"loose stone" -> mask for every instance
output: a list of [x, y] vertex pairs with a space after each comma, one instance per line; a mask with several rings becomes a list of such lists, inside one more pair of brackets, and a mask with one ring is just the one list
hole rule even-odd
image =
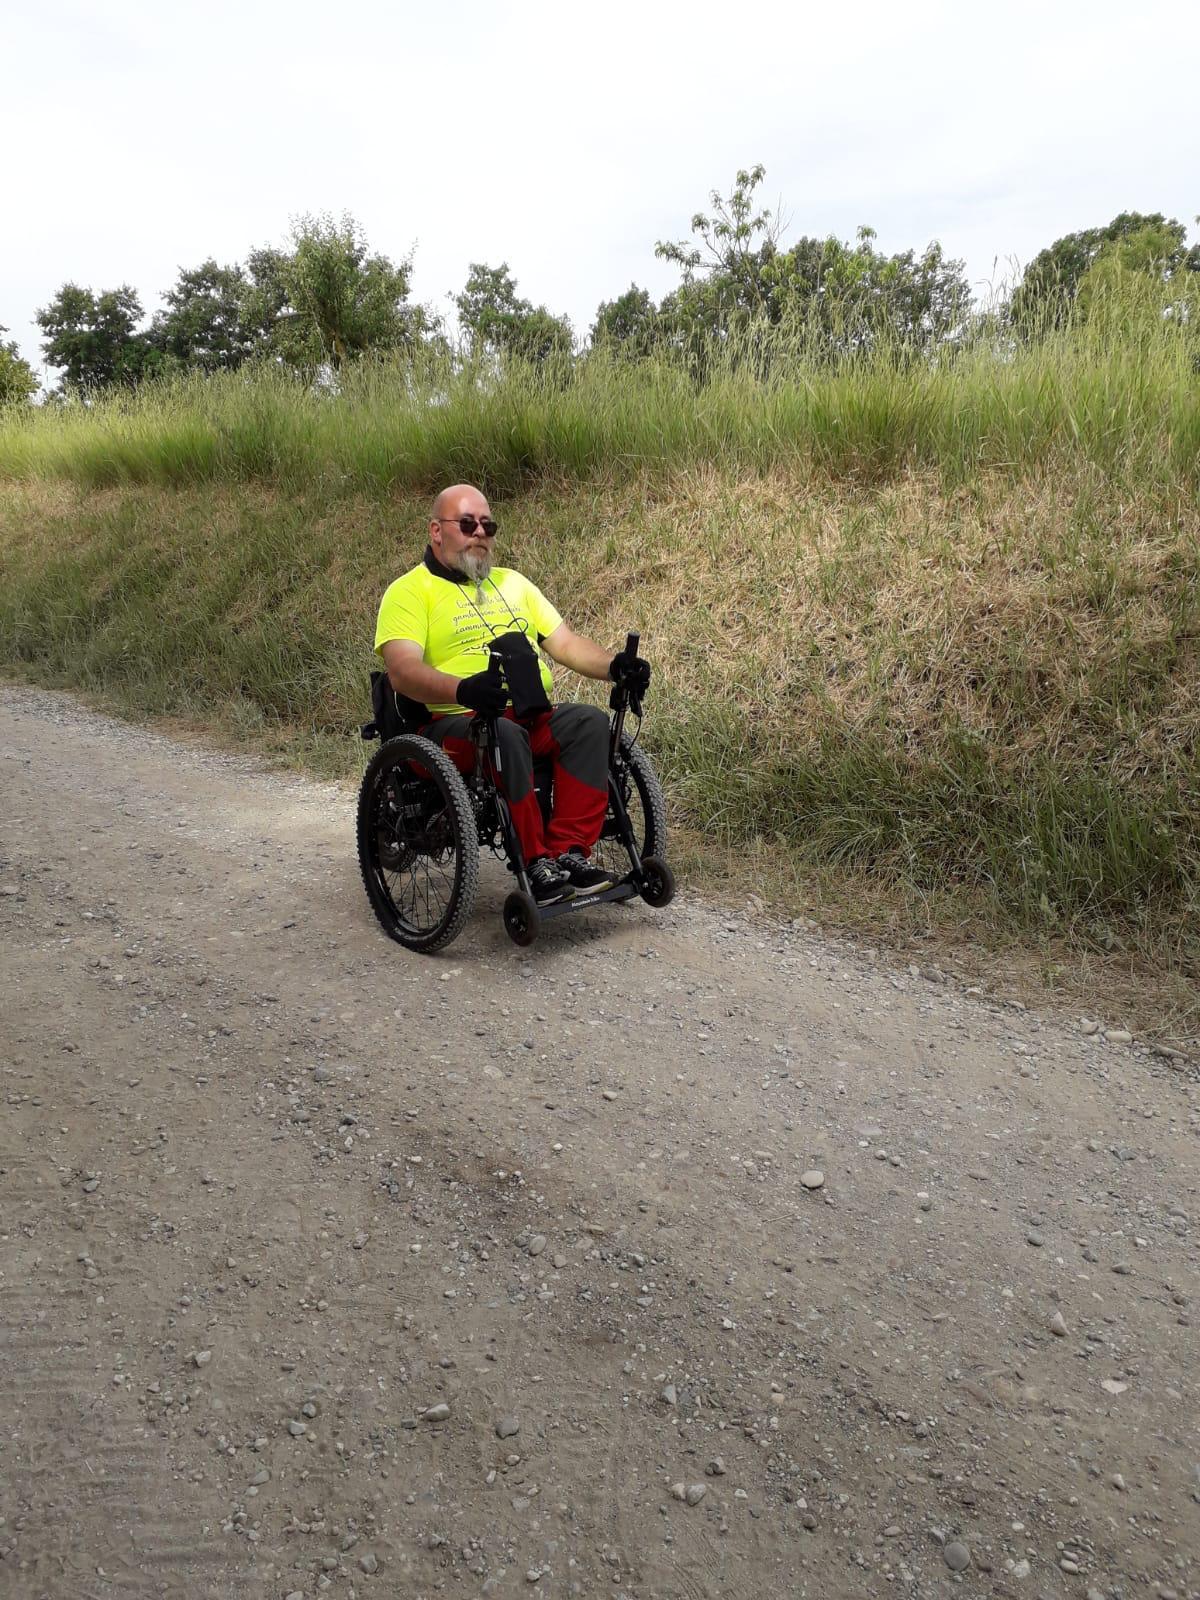
[[819, 1169], [808, 1169], [801, 1176], [801, 1183], [806, 1189], [815, 1190], [822, 1188], [825, 1181], [824, 1173]]
[[960, 1541], [951, 1541], [943, 1548], [943, 1557], [946, 1564], [953, 1571], [963, 1571], [969, 1566], [971, 1558], [969, 1548]]
[[520, 1431], [520, 1423], [517, 1417], [513, 1415], [506, 1415], [499, 1420], [495, 1427], [496, 1436], [501, 1439], [512, 1437]]
[[1057, 1337], [1066, 1337], [1068, 1332], [1067, 1326], [1063, 1317], [1061, 1311], [1055, 1311], [1049, 1322], [1050, 1331]]
[[439, 1422], [448, 1420], [451, 1411], [448, 1403], [442, 1402], [429, 1407], [422, 1413], [423, 1419], [429, 1422]]

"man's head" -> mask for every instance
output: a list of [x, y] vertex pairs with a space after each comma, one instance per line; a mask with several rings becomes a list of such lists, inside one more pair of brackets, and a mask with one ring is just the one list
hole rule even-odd
[[[460, 484], [446, 488], [437, 496], [432, 509], [430, 525], [430, 542], [435, 556], [447, 567], [464, 573], [478, 584], [487, 578], [491, 570], [493, 541], [484, 531], [482, 524], [485, 519], [491, 522], [492, 516], [486, 497], [472, 485]], [[460, 519], [467, 519], [468, 531], [463, 530]]]

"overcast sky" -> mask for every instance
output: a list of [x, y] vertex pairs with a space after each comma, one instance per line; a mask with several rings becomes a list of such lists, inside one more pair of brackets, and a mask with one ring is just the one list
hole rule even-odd
[[416, 7], [399, 0], [202, 0], [3, 0], [6, 70], [0, 117], [5, 166], [0, 321], [39, 368], [41, 336], [32, 319], [67, 279], [98, 290], [130, 282], [151, 312], [182, 266], [241, 260], [253, 245], [284, 244], [294, 214], [351, 211], [374, 249], [397, 259], [414, 250], [413, 297], [446, 312], [472, 261], [508, 262], [524, 295], [588, 329], [598, 303], [637, 281], [659, 298], [678, 277], [652, 254], [658, 238], [683, 238], [714, 187], [727, 194], [737, 168], [765, 163], [764, 199], [791, 219], [788, 234], [849, 237], [866, 222], [889, 253], [939, 239], [980, 291], [1066, 231], [1103, 223], [1122, 210], [1162, 211], [1193, 227], [1200, 206], [1199, 9], [1194, 0], [1007, 0], [985, 6], [966, 0], [853, 0], [843, 4], [622, 0], [586, 5], [460, 0]]

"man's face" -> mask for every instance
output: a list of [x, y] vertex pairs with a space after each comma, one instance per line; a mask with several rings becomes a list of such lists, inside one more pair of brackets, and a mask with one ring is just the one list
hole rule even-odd
[[[430, 522], [430, 542], [435, 555], [446, 567], [463, 572], [477, 583], [484, 580], [491, 571], [493, 540], [487, 538], [478, 524], [484, 518], [492, 518], [487, 499], [477, 491], [465, 491], [443, 507], [442, 516]], [[457, 519], [466, 515], [475, 516], [477, 527], [469, 534], [463, 534]]]

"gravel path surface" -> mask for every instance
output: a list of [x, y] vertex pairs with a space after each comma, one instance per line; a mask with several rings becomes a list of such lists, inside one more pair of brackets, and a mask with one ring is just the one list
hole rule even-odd
[[1200, 1093], [1196, 1069], [1081, 1021], [1043, 1016], [814, 933], [683, 899], [661, 914], [636, 903], [555, 922], [529, 953], [513, 948], [499, 925], [505, 875], [487, 869], [472, 923], [444, 956], [414, 958], [382, 938], [369, 912], [353, 858], [353, 795], [110, 721], [49, 692], [0, 687], [0, 1071], [0, 1593], [8, 1597], [431, 1596], [820, 1597], [899, 1595], [1200, 1596], [1200, 1408], [1196, 1396]]

